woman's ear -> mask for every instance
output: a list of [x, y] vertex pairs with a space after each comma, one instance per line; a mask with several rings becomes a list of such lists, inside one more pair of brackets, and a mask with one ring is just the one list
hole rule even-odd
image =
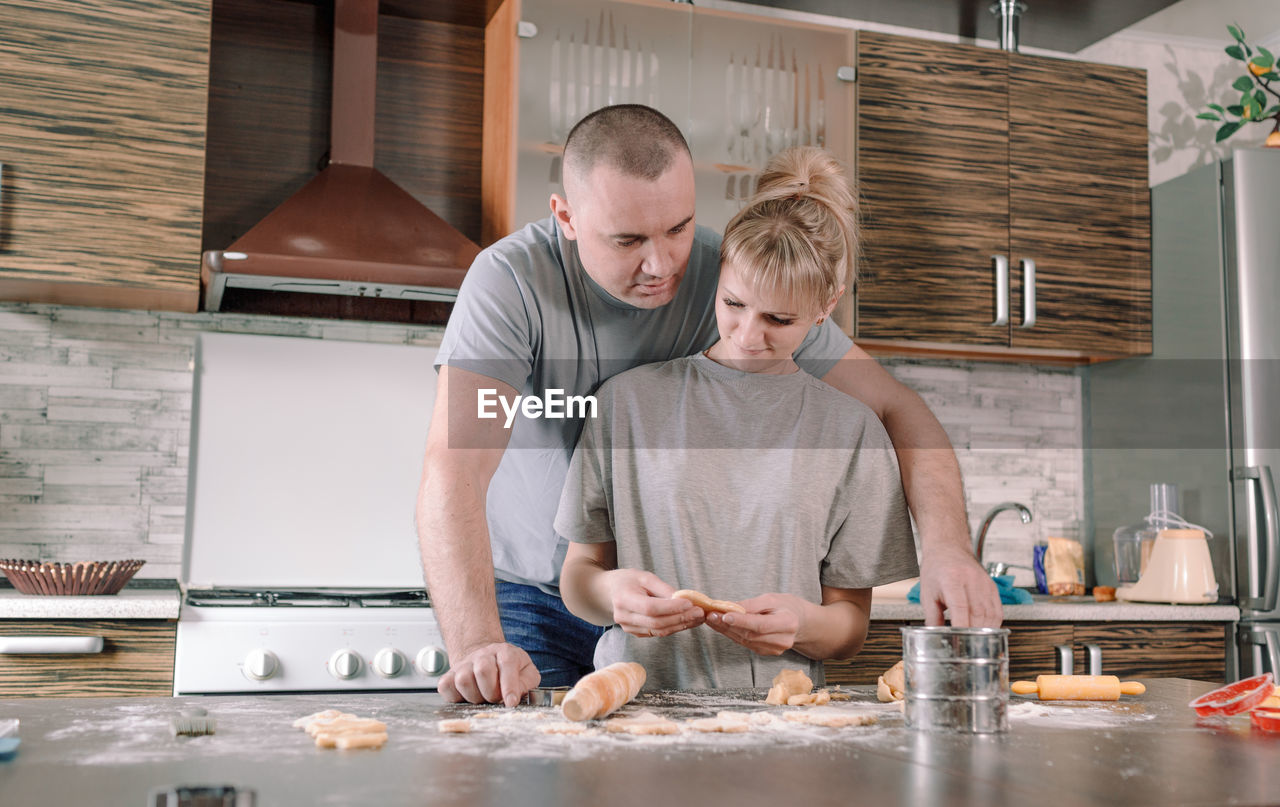
[[829, 317], [837, 304], [841, 296], [845, 293], [846, 286], [840, 286], [835, 295], [820, 312], [819, 319], [819, 323]]

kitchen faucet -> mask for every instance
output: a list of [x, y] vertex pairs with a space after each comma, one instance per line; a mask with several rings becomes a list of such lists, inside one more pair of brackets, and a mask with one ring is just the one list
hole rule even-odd
[[[1025, 506], [1016, 502], [1003, 502], [990, 509], [984, 517], [978, 532], [974, 540], [974, 553], [980, 565], [983, 561], [983, 554], [986, 537], [990, 526], [995, 517], [1000, 513], [1007, 510], [1018, 510], [1022, 524], [1030, 523], [1033, 518], [1031, 511]], [[1012, 564], [998, 564], [1007, 570]]]

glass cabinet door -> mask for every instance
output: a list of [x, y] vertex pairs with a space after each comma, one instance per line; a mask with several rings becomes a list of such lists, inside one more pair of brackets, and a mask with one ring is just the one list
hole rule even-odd
[[666, 113], [688, 136], [692, 5], [658, 1], [626, 2], [607, 0], [524, 0], [520, 19], [537, 27], [535, 36], [520, 39], [519, 66], [519, 95], [515, 226], [548, 216], [550, 193], [560, 192], [561, 150], [570, 128], [585, 115], [604, 106], [620, 103], [643, 103]]
[[520, 19], [537, 27], [534, 36], [519, 39], [519, 92], [515, 227], [547, 216], [549, 194], [560, 191], [562, 145], [572, 124], [591, 111], [612, 103], [644, 103], [660, 110], [680, 126], [690, 144], [696, 169], [698, 222], [720, 231], [752, 193], [758, 173], [772, 154], [792, 145], [823, 145], [845, 161], [852, 175], [853, 85], [837, 78], [838, 68], [853, 64], [852, 31], [771, 17], [758, 17], [660, 0], [524, 0]]

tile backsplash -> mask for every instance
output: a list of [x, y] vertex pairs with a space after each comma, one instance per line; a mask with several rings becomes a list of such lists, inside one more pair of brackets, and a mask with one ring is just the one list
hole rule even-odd
[[[184, 531], [194, 341], [201, 330], [391, 343], [437, 344], [442, 330], [436, 327], [271, 317], [127, 311], [0, 303], [0, 557], [66, 561], [138, 558], [148, 561], [138, 577], [179, 578]], [[956, 448], [965, 481], [971, 528], [975, 528], [988, 508], [1005, 500], [1022, 501], [1036, 516], [1029, 526], [1007, 513], [995, 521], [987, 539], [986, 559], [1030, 565], [1033, 542], [1050, 534], [1077, 537], [1083, 513], [1080, 378], [1073, 369], [977, 362], [886, 360], [890, 372], [921, 394], [938, 416]], [[1022, 571], [1018, 583], [1031, 583], [1030, 573]]]

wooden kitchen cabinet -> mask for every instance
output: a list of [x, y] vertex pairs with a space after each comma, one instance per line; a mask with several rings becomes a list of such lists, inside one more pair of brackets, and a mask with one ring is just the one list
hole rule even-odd
[[176, 620], [35, 620], [15, 619], [0, 621], [0, 636], [103, 637], [103, 649], [99, 654], [0, 654], [0, 698], [57, 696], [66, 697], [172, 696], [176, 627]]
[[211, 0], [0, 0], [5, 43], [0, 55], [0, 82], [4, 111], [0, 119], [0, 299], [145, 309], [196, 310], [198, 299]]
[[[929, 350], [964, 355], [1022, 354], [1082, 362], [1151, 352], [1150, 224], [1147, 158], [1146, 78], [1142, 71], [859, 31], [857, 38], [856, 165], [863, 202], [864, 256], [856, 292], [855, 337], [870, 350]], [[1007, 262], [1007, 288], [999, 279], [998, 256]]]
[[[1059, 670], [1057, 646], [1072, 646], [1074, 673], [1088, 673], [1088, 655], [1085, 645], [1098, 645], [1102, 653], [1102, 673], [1125, 678], [1179, 677], [1220, 683], [1225, 681], [1226, 623], [1204, 622], [1172, 623], [1168, 622], [1063, 623], [1055, 622], [1014, 622], [1003, 625], [1009, 629], [1010, 680], [1030, 680], [1040, 674], [1056, 674]], [[828, 684], [874, 684], [879, 676], [902, 657], [901, 627], [914, 623], [894, 621], [873, 621], [870, 626], [863, 650], [853, 661], [826, 661], [825, 670]]]

